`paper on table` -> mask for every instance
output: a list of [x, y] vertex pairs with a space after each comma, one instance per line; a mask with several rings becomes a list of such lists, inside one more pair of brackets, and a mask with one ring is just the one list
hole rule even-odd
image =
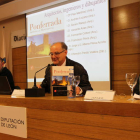
[[85, 96], [84, 99], [86, 100], [90, 100], [103, 101], [112, 101], [114, 97], [115, 93], [116, 92], [111, 90], [109, 91], [87, 91]]
[[21, 97], [25, 97], [25, 90], [21, 89], [14, 89], [14, 90], [11, 96], [12, 98]]
[[134, 94], [133, 98], [135, 99], [139, 99], [140, 101], [140, 95]]

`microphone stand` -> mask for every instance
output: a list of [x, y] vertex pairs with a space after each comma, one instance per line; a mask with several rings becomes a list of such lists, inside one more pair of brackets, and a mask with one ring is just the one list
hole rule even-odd
[[50, 66], [50, 64], [47, 65], [49, 66], [46, 66], [36, 72], [35, 71], [34, 80], [34, 86], [31, 88], [35, 89], [39, 89], [38, 88], [36, 85], [36, 73], [37, 73], [45, 68]]
[[25, 89], [25, 97], [41, 97], [45, 96], [45, 89], [43, 88], [38, 88], [36, 85], [36, 73], [37, 73], [47, 67], [51, 65], [49, 63], [48, 66], [46, 66], [36, 72], [34, 76], [34, 86], [31, 88]]

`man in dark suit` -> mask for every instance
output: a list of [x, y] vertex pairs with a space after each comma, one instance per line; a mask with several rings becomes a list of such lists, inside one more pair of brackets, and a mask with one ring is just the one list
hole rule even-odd
[[[74, 75], [79, 75], [80, 77], [80, 82], [77, 88], [76, 89], [76, 94], [83, 94], [83, 95], [85, 94], [87, 90], [93, 90], [91, 86], [89, 81], [87, 72], [82, 65], [77, 62], [74, 61], [69, 59], [68, 57], [67, 59], [67, 50], [68, 48], [65, 43], [61, 42], [57, 42], [59, 43], [55, 43], [51, 46], [50, 50], [50, 54], [53, 64], [51, 64], [52, 66], [56, 65], [57, 66], [74, 66]], [[45, 88], [46, 93], [47, 92], [50, 92], [50, 67], [48, 66], [45, 73], [45, 77], [41, 84], [42, 85], [38, 85], [39, 88]]]
[[0, 56], [0, 76], [6, 76], [9, 82], [10, 86], [13, 92], [15, 85], [14, 87], [14, 82], [13, 77], [10, 71], [5, 67], [4, 68], [4, 63], [2, 58]]

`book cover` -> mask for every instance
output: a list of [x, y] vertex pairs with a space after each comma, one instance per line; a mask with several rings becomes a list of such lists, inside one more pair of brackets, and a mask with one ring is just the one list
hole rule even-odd
[[52, 66], [51, 69], [51, 76], [50, 80], [51, 78], [50, 84], [51, 82], [50, 86], [51, 84], [51, 91], [53, 96], [67, 96], [67, 91], [68, 77], [70, 72], [72, 72], [69, 70], [73, 69], [73, 66]]

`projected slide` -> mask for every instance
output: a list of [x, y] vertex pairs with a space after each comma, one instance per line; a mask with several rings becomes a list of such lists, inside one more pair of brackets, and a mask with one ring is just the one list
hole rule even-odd
[[[27, 46], [28, 80], [28, 87], [30, 87], [29, 83], [33, 82], [34, 73], [38, 70], [50, 63], [52, 63], [49, 55], [50, 51], [50, 47], [53, 43], [58, 42], [65, 42], [68, 47], [68, 56], [69, 58], [82, 64], [87, 71], [89, 76], [89, 79], [94, 89], [97, 87], [94, 88], [95, 82], [107, 82], [107, 88], [110, 89], [110, 61], [109, 38], [109, 15], [108, 0], [81, 0], [75, 2], [63, 5], [46, 10], [31, 14], [26, 16], [27, 26]], [[45, 70], [37, 74], [38, 80], [36, 81], [40, 82], [44, 79]]]

